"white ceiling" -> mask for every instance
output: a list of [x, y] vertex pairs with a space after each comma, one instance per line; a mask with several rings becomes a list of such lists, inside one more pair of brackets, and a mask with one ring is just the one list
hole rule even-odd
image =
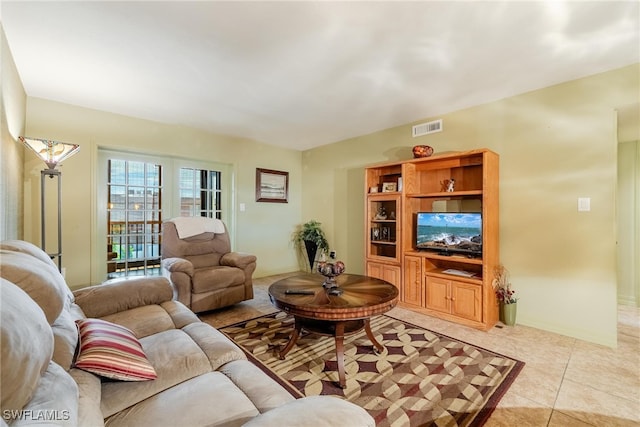
[[491, 1], [339, 2], [54, 2], [2, 1], [0, 12], [5, 33], [27, 95], [135, 117], [188, 126], [302, 150], [418, 120], [616, 68], [640, 62], [640, 10], [638, 1], [544, 2]]

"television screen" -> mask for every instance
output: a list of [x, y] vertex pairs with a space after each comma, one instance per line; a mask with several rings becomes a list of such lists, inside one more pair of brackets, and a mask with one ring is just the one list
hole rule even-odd
[[478, 256], [482, 255], [482, 219], [480, 213], [443, 213], [421, 212], [417, 214], [416, 241], [416, 249], [422, 249], [438, 251], [444, 254], [453, 253], [460, 253]]

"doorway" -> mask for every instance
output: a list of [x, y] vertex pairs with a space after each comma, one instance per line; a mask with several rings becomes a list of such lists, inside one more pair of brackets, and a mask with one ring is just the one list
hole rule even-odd
[[618, 171], [617, 194], [617, 219], [618, 253], [617, 278], [618, 304], [640, 307], [640, 267], [637, 261], [640, 257], [640, 104], [635, 104], [618, 109]]

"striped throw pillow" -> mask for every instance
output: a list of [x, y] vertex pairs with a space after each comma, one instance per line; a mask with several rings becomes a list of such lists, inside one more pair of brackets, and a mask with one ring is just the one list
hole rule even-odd
[[156, 379], [157, 375], [153, 367], [148, 360], [139, 342], [130, 329], [113, 323], [98, 319], [82, 319], [76, 321], [79, 330], [80, 342], [78, 355], [75, 363], [75, 367], [107, 378], [125, 381], [142, 381]]

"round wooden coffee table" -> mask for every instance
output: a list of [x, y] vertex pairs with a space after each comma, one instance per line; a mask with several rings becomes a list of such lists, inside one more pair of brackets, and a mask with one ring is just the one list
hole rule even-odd
[[390, 283], [379, 279], [360, 275], [344, 274], [335, 278], [340, 292], [336, 292], [332, 289], [325, 289], [322, 285], [324, 277], [318, 274], [305, 274], [286, 278], [273, 283], [269, 288], [269, 295], [272, 302], [276, 307], [294, 316], [295, 327], [288, 343], [278, 354], [282, 360], [296, 343], [303, 329], [312, 333], [334, 336], [340, 388], [346, 387], [346, 378], [344, 364], [344, 337], [358, 332], [363, 329], [374, 346], [374, 351], [382, 352], [384, 348], [375, 338], [370, 327], [370, 318], [387, 312], [398, 303], [398, 289]]

